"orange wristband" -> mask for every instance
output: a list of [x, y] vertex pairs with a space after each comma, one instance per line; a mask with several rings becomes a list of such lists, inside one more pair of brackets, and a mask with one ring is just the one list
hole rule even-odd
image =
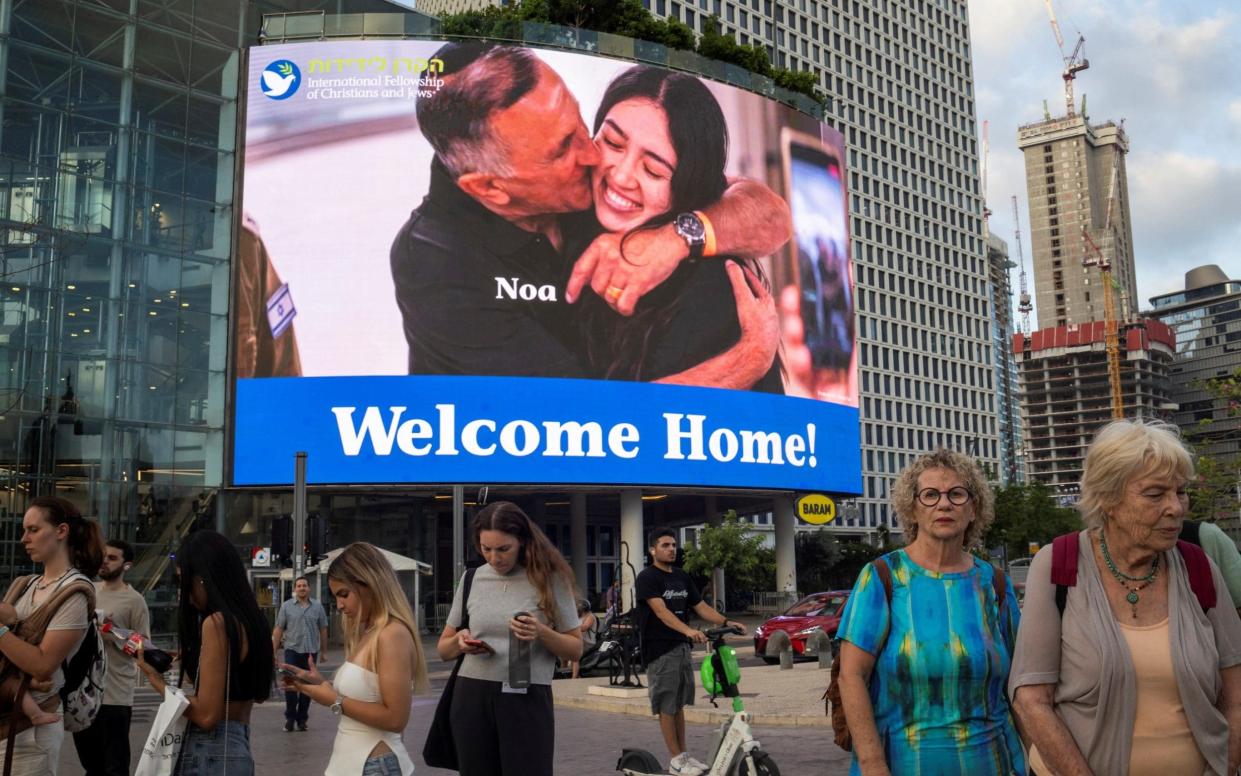
[[693, 211], [702, 223], [704, 227], [704, 233], [705, 240], [703, 248], [703, 256], [708, 257], [716, 255], [717, 251], [716, 237], [712, 223], [703, 211]]

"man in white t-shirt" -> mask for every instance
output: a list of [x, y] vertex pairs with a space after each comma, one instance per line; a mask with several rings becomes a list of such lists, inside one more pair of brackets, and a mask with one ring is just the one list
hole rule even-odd
[[[134, 659], [123, 651], [120, 640], [105, 634], [107, 666], [103, 702], [91, 726], [73, 736], [80, 762], [87, 776], [127, 776], [130, 772], [130, 726], [137, 669]], [[100, 581], [96, 582], [96, 608], [117, 626], [148, 636], [150, 632], [149, 611], [143, 596], [124, 581], [124, 575], [133, 565], [134, 551], [127, 542], [112, 539], [105, 547], [104, 559], [99, 571]]]

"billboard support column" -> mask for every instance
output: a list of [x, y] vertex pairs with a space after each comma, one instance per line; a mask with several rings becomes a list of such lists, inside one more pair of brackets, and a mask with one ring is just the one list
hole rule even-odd
[[452, 492], [453, 549], [453, 581], [454, 587], [464, 574], [465, 553], [464, 540], [464, 485], [454, 485]]
[[587, 527], [586, 494], [582, 493], [575, 493], [570, 495], [570, 543], [572, 568], [579, 590], [585, 595], [590, 592], [587, 588]]
[[776, 587], [779, 592], [797, 592], [797, 580], [795, 550], [795, 515], [792, 497], [784, 496], [774, 499], [775, 542], [776, 560]]
[[644, 565], [644, 560], [647, 550], [644, 534], [643, 517], [643, 503], [640, 489], [625, 489], [620, 493], [620, 536], [622, 545], [621, 564], [620, 609], [626, 611], [636, 605], [635, 585], [636, 575]]
[[[714, 568], [711, 578], [713, 593], [713, 604], [717, 610], [723, 612], [725, 608], [726, 596], [726, 582], [723, 568]], [[716, 497], [712, 495], [705, 496], [706, 518], [707, 524], [712, 527], [719, 527], [722, 523], [722, 516], [719, 511]]]
[[306, 474], [307, 452], [300, 451], [295, 454], [295, 472], [293, 518], [293, 574], [294, 580], [303, 574], [305, 562], [305, 535], [307, 512], [306, 483]]

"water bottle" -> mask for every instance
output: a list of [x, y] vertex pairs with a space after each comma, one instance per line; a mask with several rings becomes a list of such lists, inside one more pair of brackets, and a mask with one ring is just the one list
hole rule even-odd
[[163, 673], [169, 670], [173, 661], [172, 657], [167, 652], [153, 646], [148, 638], [137, 632], [117, 626], [108, 619], [99, 627], [102, 633], [109, 634], [121, 642], [121, 649], [126, 655], [134, 656], [141, 647], [144, 661], [158, 672]]
[[[531, 658], [531, 648], [532, 642], [521, 640], [510, 629], [509, 638], [508, 661], [508, 683], [511, 688], [518, 689], [527, 688], [530, 684]], [[513, 615], [514, 619], [529, 616], [527, 611], [518, 611]]]

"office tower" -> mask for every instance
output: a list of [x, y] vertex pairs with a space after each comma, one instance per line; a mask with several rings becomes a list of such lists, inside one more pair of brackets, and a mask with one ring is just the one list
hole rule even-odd
[[[874, 535], [880, 526], [900, 530], [889, 502], [889, 490], [897, 475], [919, 453], [944, 445], [976, 456], [983, 465], [996, 469], [1000, 463], [990, 276], [983, 230], [967, 2], [952, 0], [934, 5], [886, 0], [865, 4], [842, 3], [838, 0], [684, 1], [650, 0], [644, 3], [656, 16], [678, 18], [700, 33], [713, 14], [740, 44], [766, 46], [774, 66], [815, 72], [829, 101], [826, 121], [846, 135], [848, 154], [852, 252], [857, 283], [864, 491], [857, 508], [832, 524], [841, 531]], [[447, 13], [501, 3], [442, 0], [418, 5], [426, 13]]]
[[990, 234], [987, 241], [989, 277], [990, 304], [995, 313], [993, 344], [995, 356], [996, 405], [998, 418], [999, 458], [998, 478], [1004, 483], [1024, 481], [1024, 450], [1020, 407], [1021, 395], [1018, 370], [1010, 345], [1017, 328], [1013, 317], [1011, 271], [1016, 265], [1009, 257], [1007, 244], [996, 235]]
[[1199, 451], [1222, 460], [1237, 460], [1241, 455], [1241, 416], [1222, 399], [1213, 399], [1201, 384], [1208, 380], [1229, 376], [1241, 367], [1241, 280], [1229, 279], [1217, 265], [1205, 265], [1185, 273], [1185, 290], [1150, 298], [1153, 309], [1146, 313], [1170, 326], [1176, 335], [1176, 359], [1171, 371], [1172, 401], [1178, 405], [1173, 419], [1182, 429], [1193, 434], [1199, 442]]
[[1084, 267], [1084, 262], [1100, 253], [1110, 261], [1115, 288], [1115, 317], [1127, 321], [1136, 307], [1136, 287], [1125, 161], [1129, 141], [1123, 127], [1111, 122], [1092, 125], [1084, 115], [1073, 115], [1022, 126], [1018, 132], [1018, 146], [1024, 152], [1030, 220], [1030, 242], [1039, 329], [1105, 320], [1104, 290], [1098, 266]]
[[[1031, 479], [1046, 484], [1063, 497], [1074, 501], [1086, 450], [1098, 427], [1111, 420], [1111, 410], [1104, 322], [1098, 321], [1084, 324], [1052, 327], [1013, 336], [1013, 350], [1022, 378], [1027, 470]], [[1141, 320], [1121, 325], [1119, 335], [1124, 415], [1130, 418], [1166, 418], [1171, 411], [1169, 374], [1176, 350], [1175, 335], [1170, 327], [1156, 320]]]

